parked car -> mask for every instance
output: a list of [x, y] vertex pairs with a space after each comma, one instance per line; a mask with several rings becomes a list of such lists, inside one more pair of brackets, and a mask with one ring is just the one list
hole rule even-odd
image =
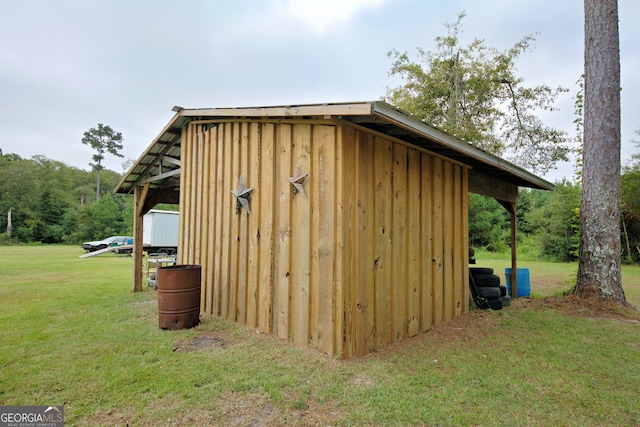
[[133, 237], [127, 236], [112, 236], [100, 241], [85, 242], [81, 247], [85, 250], [91, 252], [104, 249], [110, 246], [116, 246], [129, 245], [133, 244]]

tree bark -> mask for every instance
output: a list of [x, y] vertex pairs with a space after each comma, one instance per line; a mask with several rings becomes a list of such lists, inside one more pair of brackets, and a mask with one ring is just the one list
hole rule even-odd
[[620, 193], [620, 68], [618, 14], [617, 0], [584, 0], [585, 20], [585, 80], [582, 202], [580, 216], [581, 229], [578, 274], [575, 294], [580, 297], [605, 301], [609, 300], [627, 304], [621, 282]]

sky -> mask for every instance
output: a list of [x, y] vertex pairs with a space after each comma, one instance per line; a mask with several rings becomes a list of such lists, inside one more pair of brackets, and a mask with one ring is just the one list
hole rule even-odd
[[[2, 2], [3, 23], [0, 27], [0, 148], [5, 154], [14, 153], [24, 158], [40, 155], [89, 171], [93, 150], [80, 142], [84, 132], [101, 122], [124, 134], [124, 159], [106, 155], [105, 168], [124, 173], [123, 161], [137, 159], [173, 116], [172, 107], [197, 108], [239, 107], [380, 100], [397, 82], [388, 75], [392, 60], [386, 55], [392, 48], [415, 57], [416, 47], [435, 51], [434, 37], [446, 34], [445, 24], [454, 22], [462, 11], [466, 13], [461, 40], [464, 46], [475, 38], [483, 39], [486, 45], [505, 50], [527, 35], [535, 35], [534, 49], [522, 55], [516, 65], [525, 85], [543, 84], [566, 87], [571, 91], [558, 99], [559, 111], [543, 115], [544, 122], [574, 134], [574, 99], [578, 89], [576, 82], [583, 71], [583, 0], [189, 0], [179, 1], [157, 0], [35, 0]], [[640, 149], [631, 142], [640, 126], [640, 25], [640, 1], [619, 0], [622, 95], [622, 162]], [[572, 177], [573, 163], [567, 163], [543, 177], [553, 182]]]

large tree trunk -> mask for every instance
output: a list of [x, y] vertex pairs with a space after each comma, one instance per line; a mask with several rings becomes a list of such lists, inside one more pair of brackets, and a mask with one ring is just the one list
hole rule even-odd
[[585, 73], [584, 128], [582, 200], [580, 216], [581, 230], [577, 284], [575, 290], [576, 295], [583, 298], [594, 298], [602, 301], [611, 300], [627, 304], [621, 283], [620, 194], [620, 72], [618, 17], [617, 0], [585, 0]]

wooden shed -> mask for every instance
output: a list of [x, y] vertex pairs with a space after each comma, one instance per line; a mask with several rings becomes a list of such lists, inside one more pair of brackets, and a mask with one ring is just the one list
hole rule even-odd
[[469, 311], [468, 260], [468, 191], [494, 197], [515, 214], [518, 186], [552, 190], [553, 185], [528, 172], [442, 132], [381, 101], [371, 102], [269, 107], [198, 109], [174, 107], [175, 115], [119, 183], [117, 192], [135, 194], [134, 291], [142, 290], [142, 215], [159, 202], [178, 203], [181, 214], [178, 263], [202, 265], [202, 311], [238, 322], [345, 359], [425, 331]]

